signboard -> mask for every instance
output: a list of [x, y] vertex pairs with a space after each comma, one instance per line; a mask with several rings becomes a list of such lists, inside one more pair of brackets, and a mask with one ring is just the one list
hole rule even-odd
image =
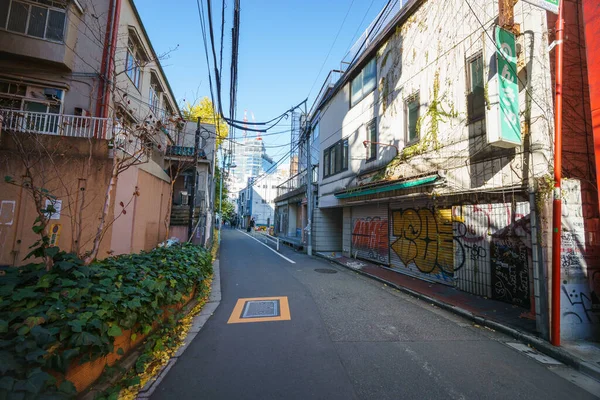
[[48, 215], [48, 219], [52, 220], [56, 220], [61, 218], [60, 217], [62, 206], [62, 200], [53, 200], [47, 199], [45, 204], [46, 210], [50, 207], [54, 208], [54, 212], [50, 213], [45, 213]]
[[54, 246], [58, 246], [58, 241], [60, 236], [62, 225], [60, 224], [51, 224], [49, 229], [50, 235], [50, 240], [49, 244], [51, 247]]
[[513, 147], [521, 145], [521, 128], [519, 112], [519, 93], [517, 71], [517, 59], [515, 38], [514, 34], [496, 26], [495, 35], [495, 42], [492, 48], [495, 52], [496, 66], [496, 73], [489, 83], [489, 90], [490, 106], [486, 115], [488, 143], [501, 147]]
[[522, 0], [528, 3], [546, 10], [556, 14], [558, 14], [559, 8], [559, 1], [561, 0]]

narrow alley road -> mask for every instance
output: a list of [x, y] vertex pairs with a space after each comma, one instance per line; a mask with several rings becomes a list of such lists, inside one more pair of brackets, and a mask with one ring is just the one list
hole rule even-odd
[[[220, 256], [222, 300], [216, 311], [153, 394], [152, 399], [379, 399], [592, 399], [593, 395], [553, 372], [551, 367], [535, 360], [507, 345], [517, 340], [489, 330], [477, 327], [468, 321], [364, 277], [319, 259], [313, 259], [285, 248], [281, 250], [287, 261], [241, 231], [224, 230]], [[278, 302], [245, 304], [241, 299], [267, 298]], [[271, 311], [275, 321], [264, 321]]]

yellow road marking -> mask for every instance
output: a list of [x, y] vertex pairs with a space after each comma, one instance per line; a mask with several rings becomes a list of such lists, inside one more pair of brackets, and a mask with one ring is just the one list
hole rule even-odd
[[[261, 322], [278, 321], [291, 320], [288, 298], [285, 296], [280, 297], [272, 297], [250, 298], [242, 298], [238, 300], [228, 321], [227, 324], [238, 323]], [[247, 302], [252, 301], [274, 301], [279, 300], [279, 316], [271, 317], [247, 318], [242, 318], [241, 316]]]

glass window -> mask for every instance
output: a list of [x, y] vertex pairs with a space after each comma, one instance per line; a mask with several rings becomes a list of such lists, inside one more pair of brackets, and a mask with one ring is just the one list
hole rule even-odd
[[151, 85], [149, 89], [149, 99], [150, 107], [155, 116], [159, 116], [160, 106], [160, 98], [157, 89], [154, 85]]
[[29, 5], [15, 1], [12, 1], [12, 3], [8, 23], [8, 30], [20, 33], [25, 33], [26, 31], [27, 20], [28, 18]]
[[365, 95], [374, 89], [376, 85], [377, 74], [376, 73], [376, 59], [372, 59], [365, 67], [363, 70], [363, 92]]
[[485, 101], [484, 78], [484, 68], [482, 55], [479, 55], [468, 62], [468, 92], [467, 97], [469, 121], [476, 121], [485, 118]]
[[376, 87], [377, 73], [377, 69], [376, 58], [373, 58], [360, 72], [351, 82], [351, 106], [353, 106], [360, 101]]
[[46, 30], [46, 38], [52, 40], [58, 41], [62, 41], [64, 37], [65, 19], [65, 13], [60, 11], [54, 10], [50, 10]]
[[10, 1], [0, 1], [0, 28], [5, 28], [9, 9]]
[[411, 144], [419, 140], [417, 129], [417, 124], [419, 117], [419, 97], [417, 93], [405, 101], [405, 112], [406, 122], [405, 126], [406, 132], [406, 144]]
[[141, 76], [141, 64], [139, 54], [137, 50], [136, 46], [130, 38], [128, 42], [128, 49], [126, 61], [126, 72], [129, 77], [134, 84], [138, 89], [140, 88]]
[[367, 161], [375, 160], [377, 156], [377, 142], [378, 140], [377, 135], [377, 131], [376, 120], [374, 120], [367, 125], [367, 140], [368, 142], [366, 147], [367, 153], [366, 157]]
[[347, 170], [348, 166], [348, 140], [346, 139], [338, 142], [324, 151], [324, 177], [327, 177], [338, 173]]
[[64, 33], [66, 14], [66, 2], [53, 1], [47, 0], [30, 0], [30, 2], [35, 2], [35, 5], [15, 0], [2, 0], [0, 6], [0, 29], [6, 29], [15, 32], [38, 38], [56, 41], [62, 41], [64, 38]]
[[35, 37], [44, 38], [48, 9], [36, 6], [31, 6], [31, 10], [30, 14], [27, 34]]

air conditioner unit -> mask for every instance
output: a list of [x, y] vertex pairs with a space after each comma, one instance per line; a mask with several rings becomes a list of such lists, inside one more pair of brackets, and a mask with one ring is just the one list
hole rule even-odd
[[45, 88], [44, 90], [44, 94], [48, 99], [56, 101], [60, 101], [62, 99], [63, 91], [58, 89]]
[[181, 205], [189, 205], [189, 196], [187, 192], [187, 191], [183, 192], [180, 192], [181, 200]]

